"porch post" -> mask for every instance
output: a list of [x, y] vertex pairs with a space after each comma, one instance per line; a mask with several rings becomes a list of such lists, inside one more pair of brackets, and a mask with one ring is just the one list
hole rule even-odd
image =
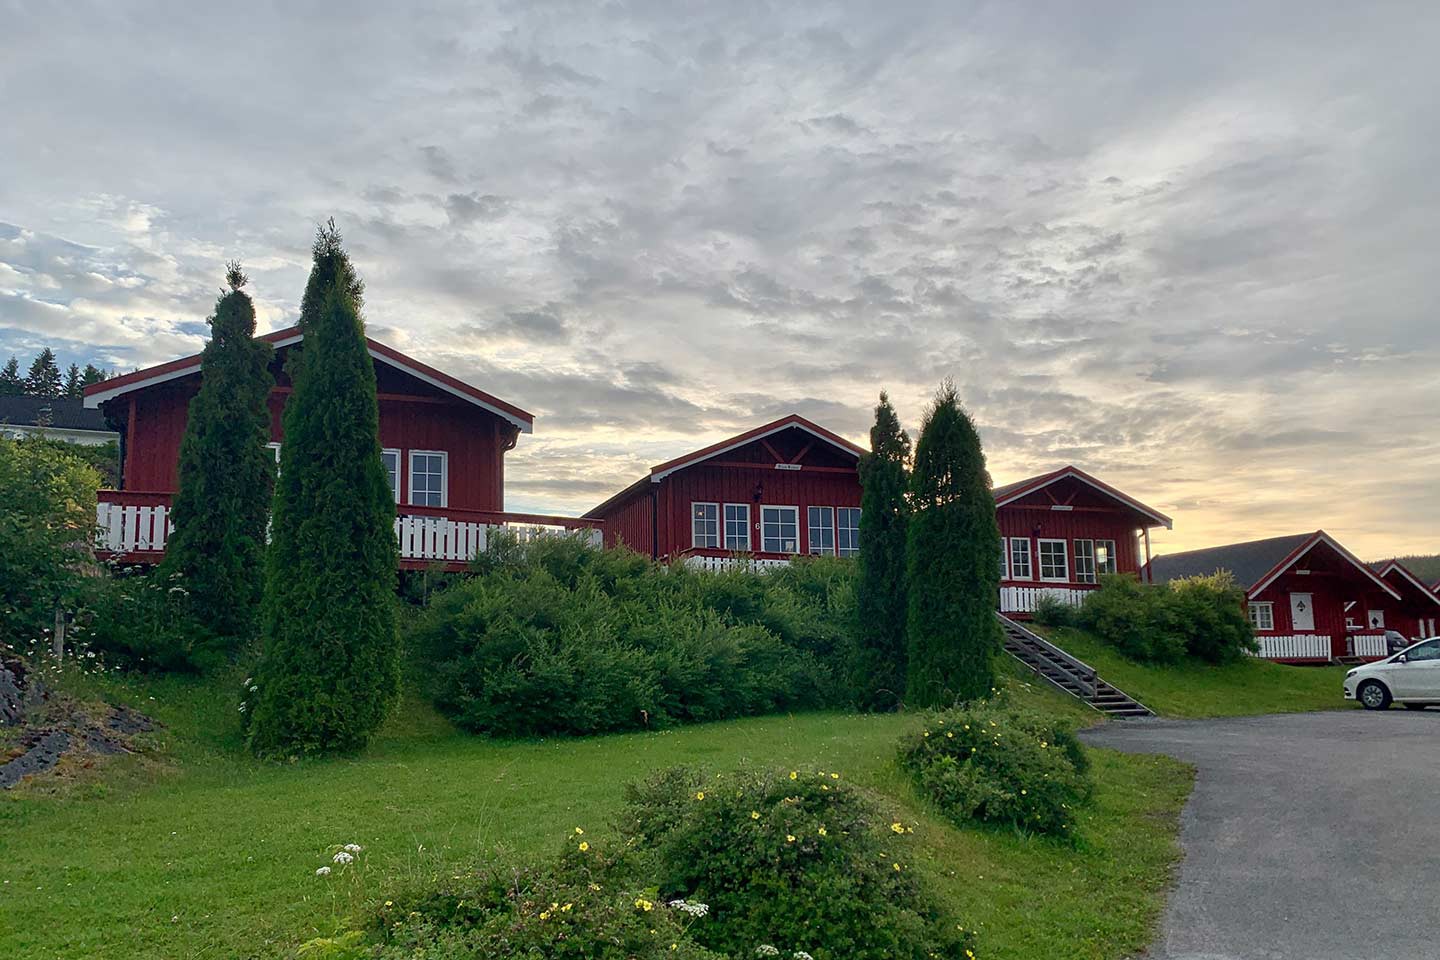
[[1144, 568], [1146, 581], [1153, 584], [1153, 571], [1150, 566], [1151, 558], [1151, 548], [1148, 527], [1142, 527], [1144, 544], [1145, 560]]

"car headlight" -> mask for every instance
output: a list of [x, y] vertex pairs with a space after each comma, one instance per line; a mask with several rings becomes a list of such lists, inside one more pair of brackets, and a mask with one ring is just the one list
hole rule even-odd
[[1349, 679], [1353, 677], [1358, 673], [1358, 669], [1352, 669], [1347, 672], [1345, 676], [1346, 679]]

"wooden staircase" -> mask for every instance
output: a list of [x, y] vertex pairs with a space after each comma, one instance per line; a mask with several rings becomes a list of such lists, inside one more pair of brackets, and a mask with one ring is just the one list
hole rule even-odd
[[1004, 633], [1006, 651], [1054, 687], [1085, 702], [1101, 713], [1117, 718], [1149, 717], [1154, 715], [1150, 709], [1099, 677], [1094, 669], [1015, 621], [997, 613]]

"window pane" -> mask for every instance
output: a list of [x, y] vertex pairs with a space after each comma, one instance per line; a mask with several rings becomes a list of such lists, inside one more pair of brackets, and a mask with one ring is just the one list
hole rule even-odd
[[833, 510], [828, 507], [812, 507], [807, 508], [808, 519], [809, 551], [812, 555], [833, 555], [835, 551]]
[[414, 505], [438, 507], [444, 505], [444, 488], [445, 458], [443, 454], [413, 453], [410, 459], [410, 502]]
[[1116, 542], [1112, 540], [1094, 540], [1097, 551], [1103, 551], [1105, 558], [1097, 563], [1098, 573], [1113, 574], [1117, 572]]
[[1011, 552], [1011, 573], [1012, 579], [1021, 580], [1032, 580], [1032, 573], [1030, 551], [1030, 542], [1028, 538], [1010, 538]]
[[725, 536], [725, 549], [735, 551], [749, 551], [751, 547], [749, 513], [749, 504], [726, 504], [724, 508]]
[[860, 509], [843, 507], [837, 509], [837, 547], [839, 556], [856, 556], [859, 552], [859, 539]]
[[718, 505], [710, 503], [692, 503], [692, 545], [696, 547], [709, 548], [718, 548], [719, 541]]
[[395, 501], [399, 503], [399, 453], [393, 450], [382, 452], [382, 460], [387, 474], [387, 478]]
[[1082, 583], [1093, 583], [1097, 582], [1094, 551], [1095, 541], [1087, 539], [1078, 539], [1074, 542], [1075, 556], [1075, 581]]
[[1066, 546], [1064, 541], [1046, 540], [1041, 540], [1038, 547], [1039, 553], [1040, 576], [1042, 580], [1061, 581], [1068, 579], [1068, 572], [1066, 560]]
[[762, 550], [766, 552], [791, 553], [798, 553], [798, 509], [793, 507], [762, 507]]

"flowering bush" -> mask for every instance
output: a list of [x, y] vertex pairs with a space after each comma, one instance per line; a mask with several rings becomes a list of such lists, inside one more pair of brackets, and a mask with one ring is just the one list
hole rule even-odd
[[989, 700], [927, 717], [922, 729], [903, 738], [899, 750], [900, 765], [910, 773], [918, 789], [956, 822], [977, 821], [1012, 825], [1033, 832], [1064, 835], [1073, 833], [1075, 809], [1087, 799], [1091, 791], [1088, 760], [1072, 731], [1057, 720], [1008, 708], [998, 700]]
[[748, 771], [708, 778], [692, 770], [677, 767], [628, 789], [624, 826], [635, 849], [649, 858], [660, 899], [707, 903], [711, 920], [693, 927], [690, 934], [702, 945], [737, 958], [756, 956], [812, 957], [816, 960], [864, 960], [886, 958], [964, 957], [969, 938], [959, 924], [945, 919], [911, 867], [911, 827], [881, 814], [836, 772], [801, 770], [764, 773]]
[[660, 567], [626, 550], [598, 550], [568, 538], [552, 538], [523, 545], [500, 541], [481, 559], [476, 577], [437, 594], [411, 630], [410, 640], [437, 706], [468, 730], [502, 736], [596, 733], [836, 705], [846, 700], [831, 666], [845, 641], [847, 578], [824, 564], [777, 576], [748, 573], [714, 575]]
[[232, 641], [218, 637], [197, 621], [190, 611], [184, 577], [178, 574], [143, 573], [131, 568], [121, 568], [90, 581], [83, 621], [88, 624], [91, 646], [115, 665], [127, 669], [150, 671], [195, 671], [212, 669], [229, 661]]

